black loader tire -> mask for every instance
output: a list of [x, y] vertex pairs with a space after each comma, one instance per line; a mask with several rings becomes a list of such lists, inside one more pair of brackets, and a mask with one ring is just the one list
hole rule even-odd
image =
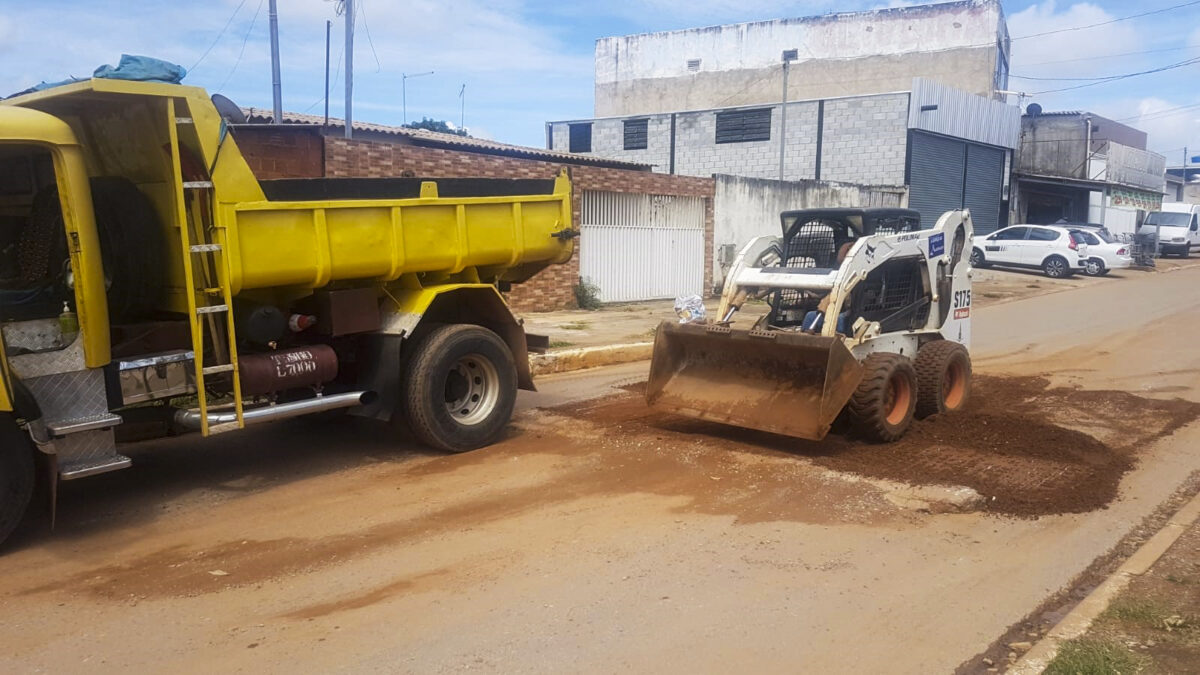
[[30, 502], [35, 480], [34, 452], [30, 438], [19, 428], [13, 413], [3, 412], [0, 416], [0, 544], [6, 539], [21, 521]]
[[[401, 398], [409, 428], [418, 441], [437, 449], [452, 452], [466, 452], [494, 443], [500, 438], [511, 419], [517, 393], [517, 377], [514, 359], [507, 345], [493, 332], [477, 325], [453, 324], [435, 327], [415, 344], [407, 367], [401, 377]], [[461, 402], [461, 408], [451, 412], [451, 402]]]
[[869, 355], [862, 363], [864, 372], [863, 377], [846, 408], [855, 432], [868, 440], [880, 442], [892, 442], [902, 437], [913, 421], [918, 388], [916, 375], [912, 362], [908, 358], [898, 354], [881, 352]]
[[130, 321], [145, 317], [163, 304], [166, 282], [163, 262], [166, 258], [166, 239], [153, 206], [147, 197], [129, 180], [119, 177], [98, 177], [90, 180], [93, 204], [106, 278], [109, 282], [108, 299], [110, 316], [116, 321]]
[[949, 340], [938, 340], [924, 345], [919, 349], [914, 363], [917, 379], [916, 417], [920, 420], [939, 413], [961, 410], [966, 404], [969, 397], [971, 382], [971, 364], [968, 351], [963, 345]]

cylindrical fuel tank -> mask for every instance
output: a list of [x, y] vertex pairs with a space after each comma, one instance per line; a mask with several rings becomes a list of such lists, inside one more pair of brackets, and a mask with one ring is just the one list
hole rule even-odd
[[318, 344], [280, 350], [267, 353], [243, 355], [239, 357], [239, 365], [242, 393], [246, 395], [267, 394], [297, 388], [317, 386], [333, 380], [338, 374], [338, 360], [335, 351], [330, 346]]

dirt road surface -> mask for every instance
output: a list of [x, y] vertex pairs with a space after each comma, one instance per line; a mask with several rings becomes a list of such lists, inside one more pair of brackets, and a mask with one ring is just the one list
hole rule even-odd
[[[634, 403], [645, 363], [546, 379], [541, 393], [525, 397], [508, 441], [479, 452], [447, 457], [395, 442], [385, 427], [349, 422], [320, 427], [302, 420], [219, 437], [135, 448], [133, 469], [63, 486], [56, 533], [37, 521], [21, 531], [0, 562], [0, 669], [10, 672], [155, 670], [221, 672], [373, 671], [426, 672], [674, 671], [947, 672], [974, 655], [1113, 544], [1200, 465], [1194, 402], [1200, 401], [1200, 268], [1124, 279], [978, 310], [973, 335], [980, 394], [969, 419], [923, 422], [905, 447], [861, 446], [833, 436], [828, 444], [800, 444], [652, 415]], [[1095, 487], [1062, 502], [1053, 496], [1082, 484]], [[984, 419], [995, 426], [986, 433], [961, 431]], [[1041, 490], [1035, 504], [1018, 497]]]

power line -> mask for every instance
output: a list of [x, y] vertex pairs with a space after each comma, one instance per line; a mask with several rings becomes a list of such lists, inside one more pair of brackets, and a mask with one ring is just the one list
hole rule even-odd
[[1200, 61], [1200, 57], [1197, 57], [1158, 68], [1147, 71], [1142, 71], [1135, 73], [1117, 75], [1086, 77], [1048, 77], [1026, 76], [1010, 74], [1010, 77], [1036, 81], [1103, 81], [1121, 79], [1141, 74], [1147, 74], [1151, 72], [1156, 72], [1192, 64]]
[[240, 64], [251, 32], [262, 7], [263, 0], [260, 0], [255, 13], [249, 26], [244, 36], [242, 45], [237, 59], [233, 67], [220, 86], [216, 91], [221, 92], [231, 78]]
[[1200, 5], [1200, 0], [1194, 0], [1171, 6], [1096, 23], [1075, 27], [1059, 29], [1017, 37], [1011, 38], [1013, 40], [1019, 40], [1087, 29], [1108, 25], [1128, 20], [1162, 13], [1190, 6]]
[[1029, 95], [1034, 96], [1050, 93], [1055, 93], [1090, 87], [1111, 82], [1162, 72], [1199, 63], [1200, 63], [1200, 57], [1162, 67], [1116, 76], [1112, 76], [1083, 84], [1055, 89], [1033, 92]]
[[369, 28], [369, 25], [365, 10], [365, 0], [359, 0], [358, 11], [363, 17], [364, 28], [366, 33], [371, 50], [377, 65], [377, 73], [381, 71], [381, 64], [375, 49]]
[[1159, 49], [1129, 52], [1099, 55], [1079, 58], [1037, 62], [1022, 65], [1027, 67], [1086, 61], [1092, 61], [1127, 56], [1142, 55], [1154, 53], [1159, 53], [1184, 50], [1199, 49], [1200, 45], [1188, 45], [1190, 46], [1175, 47]]
[[247, 0], [242, 0], [229, 18], [224, 26], [210, 45], [191, 67], [187, 70], [190, 74], [208, 55], [220, 40], [244, 5]]
[[1152, 120], [1166, 118], [1184, 112], [1198, 108], [1200, 108], [1200, 102], [1183, 105], [1126, 117], [1115, 120], [1119, 122], [1135, 120]]

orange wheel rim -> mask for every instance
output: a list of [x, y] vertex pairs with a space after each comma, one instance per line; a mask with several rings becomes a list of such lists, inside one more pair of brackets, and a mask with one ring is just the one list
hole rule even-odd
[[946, 410], [956, 410], [961, 406], [966, 396], [967, 384], [966, 370], [961, 362], [953, 362], [947, 368], [943, 380], [944, 405]]
[[900, 424], [908, 414], [912, 399], [912, 388], [908, 379], [901, 376], [894, 376], [889, 380], [888, 389], [887, 423], [894, 426]]

